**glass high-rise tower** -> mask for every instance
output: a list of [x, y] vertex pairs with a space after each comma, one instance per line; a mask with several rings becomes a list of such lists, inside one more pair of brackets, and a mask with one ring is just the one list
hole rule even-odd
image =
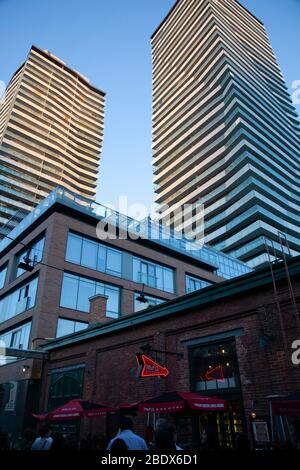
[[95, 198], [103, 135], [105, 94], [91, 85], [87, 79], [48, 51], [32, 46], [26, 61], [11, 79], [0, 105], [0, 237], [7, 233], [31, 210], [57, 186], [61, 185], [88, 198]]
[[184, 204], [196, 204], [201, 200], [205, 209], [205, 242], [256, 267], [268, 260], [265, 243], [269, 246], [272, 254], [280, 255], [281, 247], [278, 232], [284, 233], [293, 255], [300, 254], [300, 135], [298, 118], [263, 24], [236, 0], [179, 0], [152, 36], [153, 64], [153, 167], [156, 198], [163, 223], [175, 225], [173, 210]]

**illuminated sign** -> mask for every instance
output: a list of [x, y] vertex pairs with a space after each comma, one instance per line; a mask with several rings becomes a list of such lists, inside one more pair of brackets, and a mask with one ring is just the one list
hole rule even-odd
[[135, 355], [137, 360], [138, 366], [138, 375], [143, 378], [146, 377], [164, 377], [168, 376], [169, 372], [167, 368], [160, 365], [146, 355], [139, 353]]
[[216, 367], [208, 370], [205, 374], [205, 380], [209, 381], [212, 380], [223, 382], [225, 381], [224, 376], [223, 366], [221, 365], [220, 365]]

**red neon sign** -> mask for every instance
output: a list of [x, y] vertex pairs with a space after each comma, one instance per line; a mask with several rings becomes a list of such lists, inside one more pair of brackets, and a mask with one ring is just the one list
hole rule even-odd
[[168, 376], [169, 372], [167, 368], [160, 365], [147, 356], [139, 353], [135, 355], [140, 369], [139, 373], [140, 377], [164, 377]]
[[225, 382], [224, 375], [223, 367], [224, 366], [220, 365], [216, 367], [212, 369], [211, 369], [205, 373], [205, 378], [207, 381], [214, 380], [221, 382]]

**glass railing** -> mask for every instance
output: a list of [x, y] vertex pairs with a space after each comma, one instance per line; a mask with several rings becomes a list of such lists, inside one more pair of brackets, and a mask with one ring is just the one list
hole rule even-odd
[[131, 238], [136, 239], [137, 233], [140, 238], [144, 238], [200, 261], [208, 265], [214, 272], [222, 277], [229, 278], [241, 275], [253, 271], [247, 265], [236, 259], [203, 244], [197, 240], [193, 241], [186, 238], [180, 233], [176, 233], [171, 229], [165, 228], [156, 222], [148, 218], [142, 221], [138, 221], [116, 211], [66, 189], [62, 187], [57, 187], [34, 209], [20, 222], [16, 228], [11, 231], [8, 238], [4, 238], [0, 243], [0, 253], [15, 239], [52, 206], [57, 202], [59, 202], [76, 210], [87, 213], [101, 220], [105, 218], [105, 223], [118, 227], [129, 233], [135, 235]]

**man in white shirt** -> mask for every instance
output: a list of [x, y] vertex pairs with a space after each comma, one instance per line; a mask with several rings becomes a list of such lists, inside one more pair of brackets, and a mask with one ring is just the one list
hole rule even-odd
[[38, 451], [43, 451], [50, 450], [53, 443], [53, 439], [50, 436], [50, 431], [49, 429], [45, 427], [40, 430], [39, 437], [37, 437], [32, 445], [31, 450]]
[[147, 445], [144, 439], [139, 436], [133, 432], [134, 425], [130, 418], [124, 418], [121, 423], [120, 427], [120, 431], [117, 436], [110, 441], [108, 445], [107, 450], [114, 451], [114, 442], [118, 440], [122, 440], [126, 444], [127, 450], [138, 451], [147, 451], [148, 449]]

